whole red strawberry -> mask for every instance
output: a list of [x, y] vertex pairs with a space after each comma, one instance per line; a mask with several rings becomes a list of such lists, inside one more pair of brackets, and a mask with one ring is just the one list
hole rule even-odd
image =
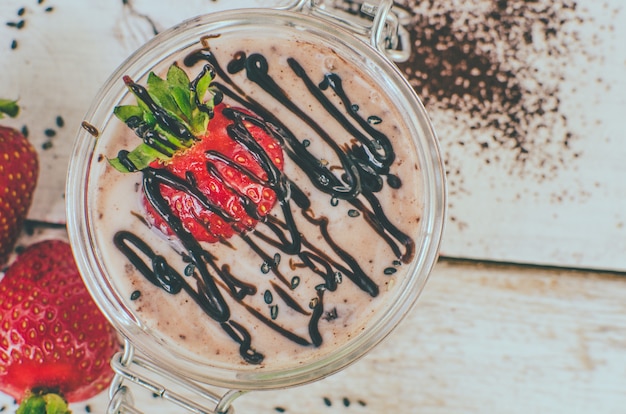
[[[34, 148], [21, 133], [12, 128], [0, 126], [0, 266], [7, 262], [8, 257], [14, 246], [32, 202], [33, 194], [37, 181], [39, 169], [38, 157]], [[13, 116], [17, 114], [18, 108], [13, 101], [0, 100], [0, 119], [3, 112]]]
[[69, 402], [88, 399], [104, 390], [112, 380], [113, 373], [109, 363], [112, 356], [120, 347], [117, 334], [93, 302], [78, 272], [69, 244], [60, 240], [47, 240], [30, 246], [21, 253], [7, 271], [0, 283], [0, 330], [0, 390], [27, 404], [27, 396], [33, 392], [36, 398], [47, 391], [56, 392]]
[[[184, 228], [199, 241], [216, 242], [252, 229], [259, 219], [268, 214], [278, 198], [269, 185], [267, 168], [283, 169], [283, 153], [280, 144], [265, 131], [260, 120], [253, 114], [243, 108], [231, 108], [222, 103], [214, 104], [214, 99], [207, 103], [203, 103], [204, 94], [209, 90], [211, 75], [206, 69], [192, 82], [177, 64], [169, 69], [166, 80], [150, 74], [146, 89], [125, 77], [125, 82], [136, 97], [140, 105], [116, 107], [115, 114], [144, 139], [144, 143], [131, 152], [112, 160], [111, 164], [122, 172], [141, 170], [149, 167], [164, 170], [188, 185], [184, 188], [161, 183], [159, 191], [171, 211], [181, 222]], [[154, 225], [166, 234], [171, 234], [166, 215], [160, 213], [144, 198], [147, 216]], [[248, 136], [255, 142], [243, 144], [236, 139], [237, 134]], [[206, 202], [199, 201], [196, 191], [206, 197]], [[235, 116], [240, 116], [236, 125]], [[230, 117], [225, 114], [230, 110]]]

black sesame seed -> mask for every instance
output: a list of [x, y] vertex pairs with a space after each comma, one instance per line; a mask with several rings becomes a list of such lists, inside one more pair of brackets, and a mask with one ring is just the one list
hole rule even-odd
[[358, 217], [360, 214], [359, 210], [351, 209], [348, 212], [348, 216], [351, 217]]
[[27, 126], [25, 124], [23, 127], [22, 125], [21, 131], [22, 135], [27, 138], [29, 134], [29, 131]]
[[328, 397], [324, 397], [323, 400], [325, 405], [329, 407], [332, 406], [332, 402], [331, 401]]
[[308, 147], [310, 144], [310, 140], [306, 139], [302, 141], [302, 143], [304, 147]]
[[286, 409], [282, 407], [276, 407], [273, 409], [277, 412], [282, 413], [286, 412]]
[[350, 400], [346, 397], [344, 397], [343, 400], [343, 404], [345, 407], [349, 407], [350, 405]]
[[300, 277], [298, 276], [293, 276], [291, 280], [291, 288], [292, 290], [296, 288], [300, 283]]
[[359, 405], [364, 407], [368, 405], [367, 404], [365, 401], [361, 400], [357, 400], [357, 402]]
[[402, 186], [402, 182], [400, 178], [398, 176], [391, 174], [387, 176], [387, 184], [392, 188], [397, 189], [401, 187]]
[[42, 4], [44, 1], [45, 0], [38, 0], [38, 4]]
[[266, 261], [261, 265], [261, 272], [265, 274], [269, 273], [269, 272], [271, 268], [270, 264]]
[[339, 204], [339, 200], [335, 197], [332, 197], [330, 201], [331, 206], [333, 206], [333, 207], [338, 205]]
[[195, 270], [195, 265], [193, 264], [189, 264], [185, 267], [184, 271], [184, 275], [187, 276], [192, 276]]
[[130, 297], [131, 300], [134, 301], [138, 299], [141, 295], [141, 292], [138, 290], [134, 290], [136, 291], [133, 291]]
[[91, 407], [90, 405], [86, 405], [85, 407], [85, 411], [88, 413], [91, 413], [92, 412]]
[[52, 12], [54, 9], [54, 7], [47, 7], [45, 10], [45, 12]]
[[382, 120], [380, 117], [372, 115], [367, 118], [368, 123], [372, 124], [373, 125], [381, 124]]
[[278, 305], [274, 305], [270, 306], [270, 315], [272, 320], [274, 320], [277, 318], [278, 314]]
[[6, 22], [6, 25], [10, 27], [17, 27], [17, 23], [12, 21], [8, 21], [10, 22]]
[[11, 45], [11, 49], [13, 50], [17, 49], [18, 45], [17, 40], [13, 39], [15, 40], [12, 40]]
[[20, 22], [19, 20], [15, 26], [18, 29], [22, 29], [25, 25], [25, 20], [20, 20]]
[[56, 131], [53, 129], [49, 128], [45, 130], [44, 133], [47, 137], [54, 137], [56, 135]]
[[399, 260], [395, 260], [392, 262], [394, 266], [401, 266], [402, 264], [403, 263]]
[[276, 253], [273, 258], [274, 260], [274, 266], [278, 266], [280, 263], [281, 259], [281, 255], [278, 253]]
[[56, 125], [61, 128], [62, 127], [65, 125], [63, 117], [59, 115], [58, 117], [57, 115], [55, 122], [56, 120]]
[[271, 304], [273, 301], [273, 296], [271, 292], [272, 291], [266, 290], [264, 293], [264, 300], [266, 304]]
[[20, 7], [22, 8], [18, 9], [17, 14], [19, 16], [23, 16], [25, 12], [25, 8], [24, 7]]
[[352, 104], [351, 107], [351, 111], [353, 112], [357, 112], [359, 109], [359, 105], [357, 104]]
[[52, 148], [53, 145], [51, 141], [47, 141], [43, 143], [41, 147], [42, 147], [43, 150], [47, 150], [51, 148]]
[[387, 275], [391, 275], [397, 272], [397, 269], [393, 267], [388, 267], [384, 269], [384, 274]]

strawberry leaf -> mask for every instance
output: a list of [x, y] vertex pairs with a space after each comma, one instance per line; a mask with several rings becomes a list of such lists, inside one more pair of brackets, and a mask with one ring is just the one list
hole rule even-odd
[[4, 118], [4, 114], [8, 115], [10, 117], [16, 117], [19, 112], [19, 107], [16, 101], [4, 99], [0, 99], [0, 118]]
[[138, 117], [143, 120], [145, 111], [143, 109], [137, 106], [133, 105], [121, 105], [123, 106], [118, 106], [114, 108], [114, 113], [116, 117], [125, 123], [132, 117]]
[[196, 109], [195, 114], [192, 118], [191, 123], [191, 128], [194, 133], [202, 134], [206, 131], [209, 121], [209, 115]]
[[187, 120], [190, 120], [192, 116], [192, 106], [190, 90], [190, 81], [185, 71], [176, 65], [171, 65], [167, 74], [167, 82], [169, 85], [169, 92], [174, 100], [175, 100], [178, 107]]
[[[154, 161], [158, 159], [164, 160], [168, 160], [171, 158], [146, 144], [141, 144], [127, 155], [128, 160], [135, 166], [136, 170], [142, 170], [146, 168]], [[132, 172], [121, 162], [119, 158], [108, 159], [110, 165], [119, 171], [125, 173]]]
[[190, 97], [189, 86], [185, 89], [178, 87], [174, 86], [170, 86], [170, 91], [171, 95], [175, 101], [180, 111], [184, 116], [188, 120], [192, 118], [192, 105], [190, 101]]
[[136, 99], [137, 105], [122, 105], [115, 107], [114, 114], [139, 136], [144, 142], [125, 156], [127, 159], [123, 162], [118, 158], [109, 159], [110, 165], [122, 172], [128, 172], [145, 169], [155, 160], [168, 161], [179, 150], [190, 148], [198, 138], [206, 133], [214, 104], [212, 95], [205, 102], [204, 97], [211, 92], [211, 83], [213, 79], [213, 72], [207, 65], [192, 83], [186, 72], [174, 63], [169, 67], [165, 79], [161, 78], [153, 72], [149, 73], [144, 87], [136, 83], [128, 76], [123, 77], [125, 83]]
[[185, 71], [178, 66], [174, 64], [175, 65], [171, 65], [167, 73], [167, 81], [171, 87], [175, 87], [189, 90], [189, 86], [190, 80]]
[[71, 412], [68, 408], [67, 402], [60, 396], [54, 393], [42, 394], [44, 393], [35, 393], [37, 394], [32, 394], [26, 397], [17, 409], [16, 414], [71, 414]]
[[147, 85], [149, 94], [156, 103], [172, 114], [180, 118], [181, 111], [180, 111], [176, 101], [170, 92], [170, 88], [168, 82], [159, 77], [152, 72], [148, 75]]
[[199, 102], [204, 103], [203, 99], [207, 92], [209, 88], [210, 83], [212, 82], [213, 78], [212, 74], [210, 70], [205, 70], [200, 78], [198, 78], [196, 85], [196, 94]]
[[157, 123], [156, 119], [153, 113], [149, 111], [144, 111], [143, 116], [143, 118], [146, 123], [147, 124], [152, 127], [154, 127], [158, 124]]

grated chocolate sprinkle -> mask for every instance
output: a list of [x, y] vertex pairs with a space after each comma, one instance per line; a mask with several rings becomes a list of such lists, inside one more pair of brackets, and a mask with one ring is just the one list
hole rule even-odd
[[448, 157], [454, 148], [470, 146], [485, 164], [505, 165], [510, 173], [537, 174], [543, 179], [555, 175], [555, 170], [580, 156], [570, 143], [578, 138], [562, 108], [562, 85], [568, 58], [576, 54], [593, 52], [585, 49], [577, 31], [582, 23], [593, 23], [583, 10], [579, 10], [575, 1], [565, 0], [554, 2], [550, 0], [501, 0], [495, 1], [475, 0], [463, 2], [438, 0], [399, 0], [399, 5], [413, 13], [408, 28], [411, 36], [412, 54], [409, 61], [398, 65], [421, 98], [434, 120], [439, 117], [445, 129], [448, 123], [461, 132], [453, 137], [440, 133], [444, 155], [449, 161], [448, 174], [459, 178], [450, 180], [450, 187], [462, 186], [462, 171], [452, 166], [458, 161]]

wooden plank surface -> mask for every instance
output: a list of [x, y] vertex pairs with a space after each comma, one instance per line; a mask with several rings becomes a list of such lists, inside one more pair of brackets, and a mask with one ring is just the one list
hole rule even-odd
[[[625, 277], [616, 275], [442, 261], [437, 266], [423, 294], [413, 311], [385, 341], [364, 358], [345, 370], [320, 382], [286, 390], [249, 393], [235, 402], [236, 413], [275, 414], [277, 406], [292, 414], [317, 413], [430, 413], [439, 414], [462, 413], [549, 413], [553, 414], [594, 413], [623, 413], [626, 402], [624, 387], [626, 375], [626, 324]], [[135, 398], [146, 413], [165, 414], [180, 412], [167, 403], [135, 389]], [[75, 405], [75, 413], [84, 413], [87, 404], [92, 413], [103, 413], [104, 394], [95, 400]], [[4, 406], [11, 412], [12, 402], [0, 396], [0, 409]], [[349, 407], [344, 406], [344, 397], [351, 403]]]

